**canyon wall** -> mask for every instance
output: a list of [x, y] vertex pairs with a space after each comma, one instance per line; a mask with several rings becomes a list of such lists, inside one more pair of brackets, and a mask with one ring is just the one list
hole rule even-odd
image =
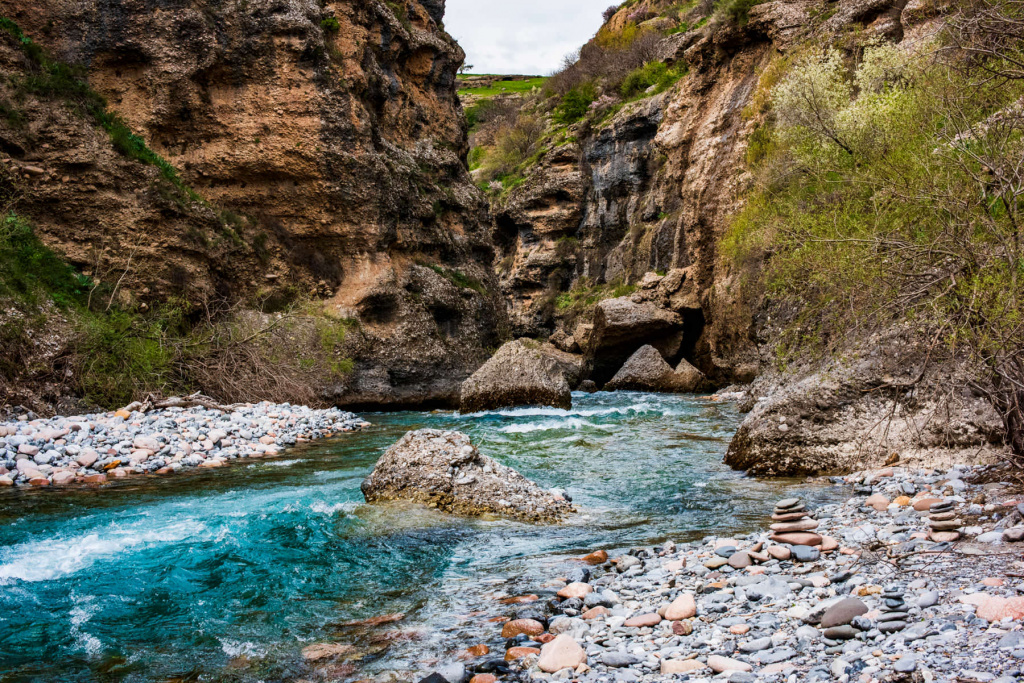
[[[57, 59], [80, 69], [90, 85], [151, 149], [178, 169], [180, 188], [155, 169], [118, 153], [105, 133], [73, 102], [50, 93], [8, 94], [19, 110], [18, 126], [0, 120], [0, 145], [18, 213], [32, 220], [42, 240], [95, 280], [119, 282], [121, 300], [146, 307], [174, 298], [192, 309], [242, 305], [271, 313], [307, 299], [328, 302], [331, 314], [351, 321], [346, 347], [356, 369], [323, 390], [332, 402], [352, 406], [448, 404], [457, 398], [459, 382], [484, 361], [506, 326], [494, 271], [487, 207], [465, 170], [466, 126], [454, 81], [465, 54], [443, 28], [444, 0], [322, 2], [310, 0], [2, 0], [0, 11]], [[11, 83], [33, 75], [33, 65], [8, 36], [1, 67]]]
[[[933, 33], [941, 11], [932, 5], [895, 0], [822, 2], [778, 0], [752, 6], [747, 21], [721, 22], [709, 30], [686, 30], [661, 38], [660, 60], [687, 73], [667, 91], [628, 101], [607, 118], [591, 115], [555, 137], [519, 182], [492, 202], [499, 277], [510, 302], [511, 325], [520, 335], [551, 336], [556, 345], [573, 344], [590, 355], [599, 385], [634, 351], [650, 341], [640, 334], [608, 356], [593, 328], [600, 328], [601, 304], [583, 312], [573, 308], [573, 291], [604, 297], [617, 282], [635, 304], [654, 304], [676, 315], [683, 341], [662, 350], [670, 364], [687, 359], [717, 385], [748, 384], [747, 417], [731, 447], [727, 463], [760, 474], [797, 474], [872, 466], [890, 460], [936, 464], [993, 457], [1003, 449], [999, 417], [984, 399], [965, 387], [975, 371], [960, 359], [934, 359], [912, 395], [888, 388], [913, 377], [927, 361], [928, 341], [902, 328], [868, 339], [850, 339], [842, 359], [810, 358], [784, 368], [773, 351], [780, 338], [779, 315], [758, 284], [762, 263], [741, 263], [723, 254], [723, 241], [753, 182], [748, 156], [751, 136], [766, 120], [764, 104], [770, 96], [772, 64], [801, 53], [823, 35], [859, 46], [871, 40], [918, 40]], [[648, 0], [619, 9], [603, 30], [626, 27], [627, 17], [660, 11], [666, 4]]]

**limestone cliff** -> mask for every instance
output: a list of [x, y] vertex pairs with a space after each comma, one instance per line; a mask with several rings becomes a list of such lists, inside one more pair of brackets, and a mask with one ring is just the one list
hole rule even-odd
[[[505, 322], [494, 275], [486, 206], [466, 172], [467, 130], [455, 89], [455, 75], [465, 55], [443, 29], [444, 0], [356, 0], [324, 3], [311, 0], [87, 0], [2, 0], [0, 10], [56, 58], [81, 69], [91, 86], [151, 149], [173, 165], [190, 194], [168, 184], [158, 171], [117, 153], [107, 135], [71, 104], [50, 93], [5, 93], [19, 115], [0, 122], [0, 141], [18, 212], [32, 220], [44, 241], [96, 279], [119, 282], [122, 299], [147, 305], [177, 296], [196, 308], [241, 304], [273, 311], [305, 297], [329, 301], [334, 313], [354, 320], [345, 348], [356, 364], [348, 379], [323, 389], [337, 404], [370, 406], [457, 401], [459, 382], [483, 362]], [[7, 36], [0, 66], [10, 82], [32, 73], [32, 66]]]
[[[494, 199], [494, 228], [502, 286], [510, 299], [511, 324], [521, 334], [551, 337], [555, 345], [577, 346], [589, 355], [597, 384], [604, 382], [640, 347], [652, 342], [670, 364], [688, 360], [718, 386], [757, 380], [747, 409], [752, 409], [730, 451], [729, 464], [769, 475], [814, 472], [877, 464], [893, 456], [920, 462], [972, 459], [999, 451], [1001, 437], [995, 411], [964, 387], [971, 371], [953, 359], [933, 363], [911, 400], [905, 402], [890, 389], [891, 378], [916, 374], [928, 343], [902, 330], [871, 340], [850, 340], [850, 363], [815, 359], [783, 371], [773, 358], [781, 314], [756, 286], [761, 263], [740, 264], [723, 256], [722, 242], [752, 183], [748, 154], [752, 134], [763, 124], [775, 67], [824, 36], [861, 45], [870, 40], [915, 40], [933, 30], [941, 11], [924, 3], [788, 0], [749, 5], [749, 15], [726, 21], [720, 13], [686, 26], [701, 17], [699, 7], [663, 25], [679, 5], [645, 0], [622, 6], [590, 44], [595, 45], [638, 22], [660, 36], [656, 59], [684, 74], [674, 85], [629, 98], [605, 91], [582, 121], [545, 139], [536, 163], [522, 169], [522, 179]], [[654, 304], [677, 318], [671, 329], [658, 328], [655, 342], [642, 321], [632, 327], [637, 334], [611, 345], [600, 333], [604, 305], [593, 300], [623, 294], [638, 307]], [[549, 103], [537, 102], [534, 111], [551, 111]]]

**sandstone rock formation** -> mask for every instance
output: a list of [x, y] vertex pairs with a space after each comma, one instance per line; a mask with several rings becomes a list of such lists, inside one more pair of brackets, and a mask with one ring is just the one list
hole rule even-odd
[[156, 1], [1, 0], [0, 11], [58, 58], [82, 69], [90, 84], [150, 147], [176, 168], [185, 191], [163, 177], [158, 169], [118, 153], [106, 132], [59, 95], [14, 92], [21, 77], [39, 70], [6, 32], [0, 41], [0, 68], [5, 76], [0, 97], [14, 103], [24, 126], [0, 125], [5, 191], [19, 197], [17, 211], [34, 222], [42, 239], [89, 275], [108, 284], [120, 279], [123, 301], [152, 305], [174, 295], [199, 307], [254, 302], [272, 313], [305, 296], [328, 301], [335, 315], [354, 320], [344, 351], [357, 362], [351, 377], [329, 389], [335, 403], [362, 407], [457, 402], [459, 383], [486, 359], [485, 349], [499, 343], [506, 316], [493, 270], [487, 207], [468, 176], [466, 125], [454, 82], [465, 53], [443, 29], [444, 0], [363, 1], [186, 0], [170, 4]]
[[685, 360], [681, 360], [677, 369], [673, 370], [660, 353], [654, 347], [646, 345], [633, 354], [626, 363], [605, 387], [607, 391], [625, 390], [667, 392], [694, 392], [700, 390], [705, 384], [705, 379], [702, 374]]
[[446, 512], [470, 515], [495, 514], [531, 522], [558, 521], [573, 511], [572, 505], [559, 496], [544, 490], [515, 471], [480, 453], [467, 436], [461, 433], [427, 429], [408, 433], [381, 456], [369, 478], [364, 481], [361, 488], [367, 502], [404, 500], [422, 503]]
[[461, 412], [470, 412], [522, 405], [546, 405], [563, 408], [571, 408], [571, 389], [580, 382], [582, 370], [582, 361], [579, 357], [559, 351], [550, 345], [542, 345], [532, 340], [521, 339], [504, 344], [494, 356], [462, 384], [460, 407]]

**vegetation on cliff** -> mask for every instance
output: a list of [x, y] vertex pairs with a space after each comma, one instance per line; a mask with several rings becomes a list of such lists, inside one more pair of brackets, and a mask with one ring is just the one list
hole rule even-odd
[[[758, 184], [734, 223], [724, 251], [741, 262], [767, 260], [763, 283], [769, 296], [789, 314], [780, 349], [842, 348], [853, 329], [870, 330], [902, 321], [919, 328], [929, 347], [924, 364], [944, 351], [969, 356], [987, 371], [977, 385], [1001, 412], [1014, 452], [1024, 460], [1024, 249], [1021, 224], [1024, 195], [1024, 113], [1021, 109], [1024, 81], [1018, 67], [1024, 54], [1019, 5], [1007, 0], [975, 0], [953, 16], [935, 42], [906, 46], [874, 41], [858, 55], [829, 44], [793, 59], [772, 92], [770, 111], [755, 137]], [[892, 388], [912, 392], [913, 384]]]

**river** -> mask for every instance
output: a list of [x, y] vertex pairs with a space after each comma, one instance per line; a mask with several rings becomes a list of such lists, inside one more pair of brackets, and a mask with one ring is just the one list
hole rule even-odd
[[[574, 409], [524, 408], [465, 415], [447, 411], [366, 414], [372, 429], [292, 450], [274, 461], [243, 461], [221, 470], [199, 470], [164, 478], [127, 480], [103, 489], [5, 492], [0, 498], [0, 681], [230, 681], [351, 680], [373, 676], [407, 680], [477, 641], [500, 647], [493, 618], [508, 611], [497, 598], [532, 591], [575, 565], [571, 559], [600, 547], [612, 551], [669, 540], [683, 541], [763, 527], [773, 499], [797, 485], [807, 502], [827, 500], [831, 490], [800, 482], [756, 480], [725, 468], [721, 460], [741, 418], [734, 405], [681, 396], [622, 392], [574, 395]], [[563, 526], [531, 526], [509, 521], [458, 518], [407, 505], [365, 506], [359, 487], [381, 453], [408, 430], [426, 427], [461, 430], [469, 434], [481, 450], [547, 487], [567, 488], [582, 512]], [[313, 672], [300, 652], [322, 642], [354, 644], [353, 654]], [[401, 612], [406, 618], [375, 628], [345, 626], [345, 622]]]

